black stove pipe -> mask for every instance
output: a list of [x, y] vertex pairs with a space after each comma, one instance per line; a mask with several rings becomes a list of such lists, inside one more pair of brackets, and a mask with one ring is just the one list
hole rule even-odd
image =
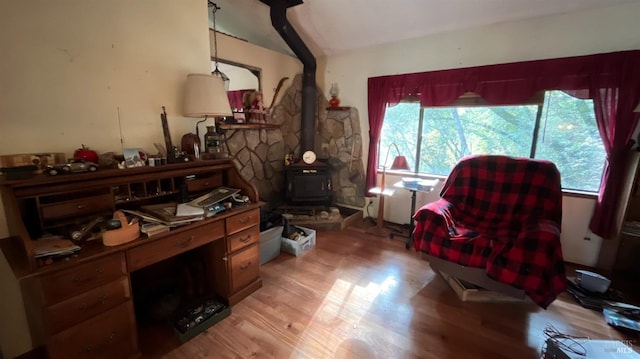
[[300, 155], [306, 151], [314, 149], [315, 116], [316, 98], [316, 84], [315, 80], [316, 72], [316, 59], [306, 45], [293, 28], [286, 17], [287, 7], [287, 0], [273, 0], [269, 1], [261, 0], [270, 6], [270, 14], [272, 25], [303, 64], [302, 87], [301, 110], [301, 132]]

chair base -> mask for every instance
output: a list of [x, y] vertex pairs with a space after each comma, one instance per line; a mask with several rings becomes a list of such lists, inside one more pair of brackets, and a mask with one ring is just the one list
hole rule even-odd
[[517, 298], [522, 299], [527, 297], [524, 290], [516, 288], [507, 284], [499, 282], [488, 277], [485, 270], [482, 268], [476, 268], [468, 267], [455, 263], [444, 260], [440, 258], [429, 255], [422, 252], [420, 257], [428, 262], [434, 271], [443, 272], [453, 277], [464, 280], [488, 290], [496, 292]]

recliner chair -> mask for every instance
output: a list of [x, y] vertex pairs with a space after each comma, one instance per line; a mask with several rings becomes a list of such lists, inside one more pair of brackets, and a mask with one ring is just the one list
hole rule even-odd
[[560, 233], [562, 214], [562, 196], [560, 175], [555, 165], [548, 161], [492, 155], [466, 156], [456, 164], [445, 182], [439, 200], [425, 205], [414, 214], [416, 225], [413, 238], [415, 247], [434, 269], [485, 288], [514, 296], [527, 295], [544, 309], [566, 288], [565, 270], [560, 241]]

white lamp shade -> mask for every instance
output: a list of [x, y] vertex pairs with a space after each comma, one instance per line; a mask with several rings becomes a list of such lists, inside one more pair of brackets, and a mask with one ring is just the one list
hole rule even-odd
[[228, 116], [232, 115], [231, 108], [223, 81], [219, 78], [208, 74], [188, 74], [184, 95], [184, 117]]

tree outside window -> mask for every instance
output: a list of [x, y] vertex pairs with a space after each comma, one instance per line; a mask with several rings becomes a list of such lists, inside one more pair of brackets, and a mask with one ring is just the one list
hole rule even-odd
[[561, 91], [548, 91], [536, 99], [525, 104], [513, 106], [491, 106], [476, 98], [477, 104], [471, 104], [469, 98], [456, 102], [450, 107], [440, 107], [422, 108], [418, 102], [404, 102], [386, 109], [380, 145], [379, 167], [383, 167], [386, 151], [392, 142], [398, 146], [402, 155], [406, 155], [411, 167], [424, 174], [447, 175], [461, 157], [473, 154], [505, 155], [549, 160], [555, 163], [561, 173], [563, 189], [591, 192], [598, 192], [606, 154], [597, 129], [592, 100], [577, 99]]

